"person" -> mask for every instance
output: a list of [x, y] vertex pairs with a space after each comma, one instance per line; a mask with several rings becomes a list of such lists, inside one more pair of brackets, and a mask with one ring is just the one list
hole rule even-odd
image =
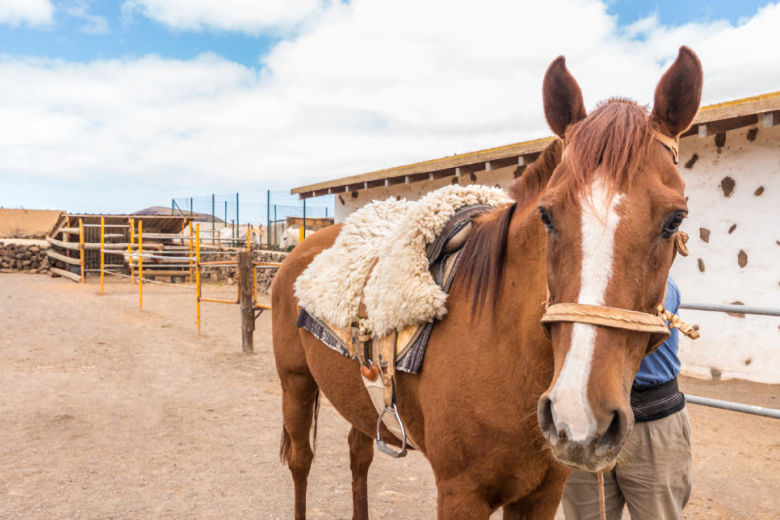
[[[689, 499], [691, 490], [691, 446], [690, 427], [684, 396], [678, 389], [677, 379], [680, 369], [678, 354], [678, 330], [673, 329], [669, 338], [654, 352], [643, 359], [632, 386], [631, 403], [634, 414], [635, 426], [612, 470], [604, 472], [604, 491], [607, 520], [619, 520], [626, 505], [632, 520], [650, 520], [679, 519]], [[566, 520], [600, 519], [598, 474], [574, 469], [566, 481], [562, 504]], [[680, 304], [679, 290], [673, 279], [668, 277], [665, 303], [666, 309], [676, 314]]]

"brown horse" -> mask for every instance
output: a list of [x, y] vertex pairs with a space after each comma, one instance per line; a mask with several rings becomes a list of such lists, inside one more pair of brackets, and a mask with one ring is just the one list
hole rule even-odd
[[[551, 322], [546, 332], [539, 322], [545, 312], [542, 302], [598, 305], [651, 313], [663, 299], [665, 283], [674, 255], [673, 236], [686, 212], [684, 185], [675, 166], [677, 137], [690, 125], [699, 105], [702, 77], [696, 54], [684, 47], [657, 87], [652, 113], [624, 99], [613, 99], [586, 116], [579, 87], [560, 57], [549, 66], [542, 88], [547, 121], [560, 139], [553, 142], [510, 189], [516, 201], [477, 218], [466, 244], [448, 300], [448, 314], [433, 330], [420, 375], [397, 374], [398, 409], [408, 431], [435, 471], [439, 519], [486, 519], [500, 506], [506, 519], [553, 518], [571, 465], [597, 471], [612, 463], [633, 426], [629, 399], [630, 387], [641, 360], [655, 339], [647, 332], [581, 323]], [[292, 284], [316, 255], [332, 244], [342, 228], [336, 225], [314, 234], [293, 250], [277, 274], [272, 291], [274, 352], [283, 392], [282, 459], [287, 461], [295, 484], [295, 518], [305, 518], [307, 478], [313, 455], [309, 440], [319, 390], [353, 426], [348, 436], [353, 484], [353, 518], [368, 519], [366, 476], [372, 457], [377, 414], [360, 380], [358, 362], [338, 354], [295, 325], [298, 310]]]

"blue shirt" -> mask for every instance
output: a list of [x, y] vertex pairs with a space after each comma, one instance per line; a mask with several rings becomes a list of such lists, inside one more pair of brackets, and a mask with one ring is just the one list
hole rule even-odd
[[[635, 379], [634, 383], [640, 385], [656, 385], [664, 383], [676, 378], [680, 371], [680, 361], [678, 357], [678, 329], [672, 329], [670, 336], [657, 350], [643, 359]], [[677, 314], [680, 304], [680, 298], [679, 289], [670, 275], [668, 279], [664, 305], [667, 311]]]

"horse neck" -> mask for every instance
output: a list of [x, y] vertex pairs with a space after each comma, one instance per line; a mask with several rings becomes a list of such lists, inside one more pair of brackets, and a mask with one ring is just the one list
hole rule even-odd
[[551, 357], [552, 353], [547, 339], [540, 324], [540, 320], [544, 311], [543, 304], [546, 298], [547, 283], [546, 270], [546, 234], [539, 220], [535, 204], [529, 204], [522, 208], [517, 208], [510, 224], [507, 240], [506, 259], [494, 310], [498, 331], [516, 330], [511, 336], [514, 344], [509, 346], [516, 352], [520, 350], [537, 359]]

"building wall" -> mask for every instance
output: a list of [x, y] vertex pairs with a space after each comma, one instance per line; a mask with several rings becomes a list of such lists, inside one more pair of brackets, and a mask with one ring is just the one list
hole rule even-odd
[[[677, 258], [671, 272], [681, 289], [683, 303], [740, 303], [752, 306], [780, 308], [780, 125], [772, 128], [743, 129], [727, 132], [721, 147], [716, 146], [716, 136], [684, 138], [680, 145], [680, 171], [687, 184], [689, 215], [683, 226], [690, 236], [690, 256]], [[697, 341], [681, 338], [680, 353], [684, 374], [707, 378], [737, 378], [766, 383], [780, 383], [780, 318], [761, 316], [735, 316], [710, 312], [682, 310], [683, 319], [700, 327], [701, 338]], [[337, 195], [335, 217], [337, 222], [368, 202], [395, 196], [415, 200], [432, 190], [453, 182], [451, 178], [369, 189]], [[472, 182], [507, 187], [514, 178], [515, 166], [463, 176], [457, 180], [464, 185]], [[698, 158], [690, 164], [694, 153]]]
[[[716, 147], [716, 136], [685, 138], [681, 144], [681, 172], [685, 180], [690, 215], [683, 226], [690, 236], [688, 258], [678, 257], [671, 271], [680, 286], [684, 302], [729, 304], [740, 301], [746, 305], [780, 309], [780, 126], [769, 128], [759, 127], [755, 136], [748, 128], [727, 132], [724, 146]], [[700, 325], [701, 338], [697, 340], [681, 339], [680, 354], [685, 373], [704, 378], [737, 378], [768, 383], [780, 383], [780, 318], [764, 316], [736, 316], [710, 312], [686, 310], [681, 313], [686, 321]], [[695, 154], [699, 157], [689, 169], [684, 165]]]
[[17, 209], [6, 209], [0, 208], [0, 237], [16, 238], [33, 237], [31, 236], [43, 237], [49, 232], [56, 222], [62, 212], [58, 210], [39, 210]]

